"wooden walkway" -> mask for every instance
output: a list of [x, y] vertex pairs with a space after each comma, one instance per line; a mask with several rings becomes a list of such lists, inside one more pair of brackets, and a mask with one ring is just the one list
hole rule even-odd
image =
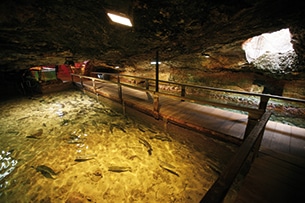
[[262, 147], [259, 155], [255, 160], [251, 167], [251, 168], [243, 182], [235, 202], [239, 203], [300, 203], [305, 202], [305, 198], [304, 194], [305, 190], [305, 159], [300, 158], [283, 153], [276, 152]]
[[[305, 129], [287, 125], [276, 122], [268, 121], [262, 142], [259, 156], [254, 162], [252, 167], [244, 181], [243, 187], [239, 193], [236, 202], [291, 202], [286, 199], [291, 197], [291, 195], [297, 196], [301, 192], [305, 192], [305, 180], [303, 176], [305, 173]], [[169, 122], [207, 134], [235, 142], [241, 141], [244, 134], [247, 122], [247, 115], [224, 110], [208, 106], [193, 103], [185, 102], [166, 96], [160, 96], [159, 117], [163, 120]], [[147, 92], [137, 90], [122, 86], [123, 98], [124, 104], [145, 113], [153, 116], [153, 102], [154, 96]], [[105, 82], [96, 82], [96, 91], [101, 95], [114, 100], [119, 101], [117, 84]], [[92, 91], [92, 84], [84, 82], [85, 88]], [[304, 186], [300, 187], [293, 187], [293, 181]], [[292, 189], [297, 189], [293, 193]]]

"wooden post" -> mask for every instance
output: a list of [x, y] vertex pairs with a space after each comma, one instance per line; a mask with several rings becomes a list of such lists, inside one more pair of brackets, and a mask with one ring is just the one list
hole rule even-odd
[[158, 51], [156, 51], [156, 84], [155, 91], [158, 92], [159, 90], [159, 60]]
[[117, 83], [120, 84], [120, 75], [118, 73], [117, 78]]
[[122, 103], [123, 100], [122, 95], [122, 88], [121, 84], [118, 84], [118, 95], [120, 103]]
[[167, 132], [168, 132], [168, 118], [166, 117], [167, 118], [163, 118], [164, 126], [164, 131]]
[[[181, 88], [181, 97], [185, 97], [185, 92], [186, 94], [185, 89], [185, 85], [182, 85]], [[181, 101], [184, 101], [184, 99], [181, 99]]]
[[149, 90], [149, 83], [148, 79], [145, 79], [145, 85], [147, 90]]
[[122, 101], [122, 109], [124, 117], [126, 114], [126, 108], [125, 103], [126, 102]]
[[267, 96], [261, 96], [260, 98], [259, 109], [257, 113], [253, 114], [254, 113], [249, 113], [248, 118], [248, 120], [244, 136], [244, 140], [247, 137], [253, 128], [258, 122], [261, 117], [266, 110], [269, 99], [269, 97]]
[[154, 101], [153, 102], [153, 111], [154, 117], [155, 119], [159, 119], [159, 96], [155, 93], [153, 97]]
[[262, 133], [261, 131], [256, 142], [254, 146], [253, 147], [252, 152], [253, 152], [251, 160], [251, 162], [254, 162], [255, 159], [258, 155], [259, 149], [260, 148], [263, 137], [264, 132], [265, 130], [265, 126], [267, 125], [265, 125], [262, 131]]
[[94, 93], [96, 93], [96, 85], [95, 80], [96, 79], [92, 78], [93, 88]]
[[120, 103], [124, 102], [123, 101], [122, 94], [122, 85], [120, 83], [120, 78], [118, 73], [117, 84], [118, 82], [118, 95]]
[[269, 99], [269, 97], [267, 96], [261, 96], [260, 98], [259, 109], [263, 109], [265, 111], [266, 110]]
[[249, 111], [248, 115], [248, 119], [247, 124], [245, 131], [243, 140], [245, 140], [251, 132], [254, 127], [259, 121], [259, 119], [260, 119], [264, 112], [258, 110], [258, 112], [256, 113], [250, 113]]
[[260, 121], [253, 129], [247, 138], [244, 142], [239, 148], [238, 150], [219, 176], [218, 178], [207, 192], [200, 202], [201, 203], [221, 203], [225, 197], [236, 177], [245, 163], [254, 145], [257, 144], [259, 135], [263, 132], [266, 125], [271, 115], [271, 112], [265, 112], [261, 117]]
[[80, 77], [81, 87], [84, 88], [83, 81], [83, 79], [81, 75]]

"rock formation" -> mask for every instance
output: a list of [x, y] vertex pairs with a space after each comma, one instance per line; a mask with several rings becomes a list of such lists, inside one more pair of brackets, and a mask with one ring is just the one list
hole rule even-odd
[[[130, 0], [126, 1], [120, 0], [43, 0], [2, 0], [0, 4], [0, 36], [1, 50], [0, 71], [8, 71], [24, 69], [38, 65], [63, 64], [66, 57], [73, 57], [75, 61], [91, 60], [96, 65], [118, 66], [130, 72], [137, 70], [142, 71], [150, 67], [149, 62], [154, 59], [156, 50], [158, 50], [166, 70], [184, 69], [205, 72], [218, 72], [222, 70], [239, 71], [262, 72], [276, 78], [302, 78], [304, 73], [305, 41], [305, 11], [304, 2], [292, 0], [260, 0], [256, 1], [246, 0], [197, 0], [193, 1], [171, 0], [164, 1]], [[260, 65], [254, 66], [247, 62], [242, 44], [250, 38], [265, 33], [276, 31], [288, 27], [292, 35], [292, 42], [296, 54], [297, 62], [293, 62], [293, 68], [286, 68], [284, 75], [265, 66], [264, 70]], [[131, 17], [134, 27], [126, 27], [111, 23], [106, 14], [107, 10], [115, 10]], [[271, 56], [266, 56], [259, 61], [269, 60]]]

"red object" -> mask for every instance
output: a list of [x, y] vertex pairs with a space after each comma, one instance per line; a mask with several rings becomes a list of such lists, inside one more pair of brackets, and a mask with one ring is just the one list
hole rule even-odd
[[70, 65], [62, 64], [63, 65], [59, 65], [58, 68], [57, 77], [62, 80], [70, 80], [70, 77], [71, 69]]

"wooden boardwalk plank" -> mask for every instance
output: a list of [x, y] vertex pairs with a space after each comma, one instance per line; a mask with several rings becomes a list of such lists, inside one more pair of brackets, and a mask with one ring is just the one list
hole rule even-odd
[[290, 153], [295, 155], [304, 154], [305, 144], [305, 129], [300, 128], [298, 127], [292, 126], [291, 128], [291, 132], [290, 149]]
[[[236, 203], [244, 203], [253, 202], [267, 203], [274, 202], [278, 203], [297, 202], [305, 202], [305, 196], [303, 195], [305, 191], [305, 164], [305, 160], [301, 161], [292, 161], [293, 157], [274, 152], [271, 154], [260, 153], [260, 157], [256, 158], [247, 176], [242, 185], [241, 189], [237, 198], [236, 199]], [[289, 159], [285, 160], [285, 157]]]
[[266, 126], [262, 142], [261, 146], [268, 148], [270, 148], [272, 143], [273, 137], [276, 136], [276, 132], [273, 130], [276, 128], [276, 124], [278, 123], [269, 121]]
[[291, 131], [291, 127], [280, 123], [276, 123], [276, 128], [273, 130], [278, 133], [274, 136], [272, 141], [271, 148], [277, 151], [283, 152], [285, 153], [289, 153], [290, 151], [290, 145]]

